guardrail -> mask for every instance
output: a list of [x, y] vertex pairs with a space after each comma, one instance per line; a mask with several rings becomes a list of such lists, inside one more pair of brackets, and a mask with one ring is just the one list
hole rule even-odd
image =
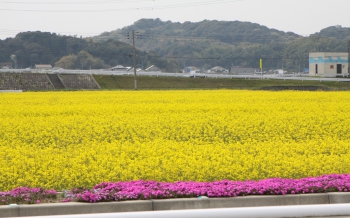
[[28, 205], [18, 205], [0, 206], [0, 217], [16, 217], [39, 216], [49, 216], [58, 215], [66, 217], [62, 215], [84, 214], [84, 218], [89, 214], [112, 213], [164, 211], [170, 211], [174, 212], [180, 210], [184, 210], [229, 208], [233, 209], [238, 208], [269, 207], [276, 206], [285, 206], [318, 205], [322, 205], [322, 207], [329, 205], [347, 204], [350, 209], [350, 193], [342, 192], [336, 192], [334, 193], [306, 194], [301, 194], [278, 196], [245, 196], [225, 198], [197, 198], [163, 199], [126, 201], [116, 202], [88, 203], [80, 203], [76, 202], [64, 203], [52, 203]]
[[[340, 204], [336, 205], [313, 205], [291, 206], [278, 206], [266, 207], [244, 208], [209, 209], [191, 210], [166, 211], [146, 212], [136, 212], [118, 213], [96, 214], [73, 215], [55, 216], [53, 217], [57, 218], [120, 218], [165, 218], [199, 218], [203, 217], [210, 218], [233, 218], [231, 217], [250, 218], [254, 217], [267, 218], [292, 217], [304, 217], [327, 216], [345, 216], [350, 215], [350, 204]], [[39, 217], [32, 217], [35, 218], [54, 218], [51, 216], [41, 216]]]
[[[346, 82], [350, 82], [350, 78], [346, 77], [342, 78], [324, 77], [314, 77], [307, 74], [302, 74], [298, 75], [288, 74], [281, 75], [275, 74], [243, 74], [239, 75], [223, 74], [213, 74], [199, 73], [195, 74], [181, 73], [169, 73], [154, 71], [138, 71], [136, 76], [156, 76], [158, 77], [162, 76], [167, 77], [191, 77], [198, 78], [196, 77], [217, 78], [227, 78], [231, 79], [235, 78], [248, 79], [267, 79], [290, 80], [313, 81], [325, 81]], [[29, 70], [23, 69], [0, 69], [0, 73], [37, 73], [60, 74], [79, 74], [102, 75], [115, 75], [113, 76], [131, 75], [131, 76], [135, 73], [128, 71], [116, 71], [94, 70], [37, 70], [33, 69]]]

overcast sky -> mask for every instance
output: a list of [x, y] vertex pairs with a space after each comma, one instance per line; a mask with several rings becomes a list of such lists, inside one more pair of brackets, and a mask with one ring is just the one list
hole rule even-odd
[[56, 32], [65, 35], [94, 36], [106, 31], [111, 31], [129, 25], [142, 18], [159, 18], [164, 21], [183, 22], [187, 21], [196, 22], [204, 20], [247, 21], [284, 31], [291, 31], [304, 36], [317, 32], [326, 27], [337, 25], [350, 28], [350, 0], [234, 0], [0, 0], [0, 39], [13, 37], [20, 32], [29, 31]]

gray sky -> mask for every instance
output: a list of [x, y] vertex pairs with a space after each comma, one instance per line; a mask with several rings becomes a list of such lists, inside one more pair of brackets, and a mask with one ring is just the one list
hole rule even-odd
[[65, 35], [94, 36], [106, 31], [111, 31], [129, 25], [142, 18], [159, 18], [164, 21], [183, 22], [187, 21], [196, 22], [203, 20], [247, 21], [284, 31], [291, 31], [304, 36], [317, 32], [326, 27], [337, 25], [350, 28], [350, 0], [234, 0], [179, 0], [175, 1], [167, 0], [0, 0], [0, 39], [13, 37], [20, 32], [31, 31], [53, 32]]

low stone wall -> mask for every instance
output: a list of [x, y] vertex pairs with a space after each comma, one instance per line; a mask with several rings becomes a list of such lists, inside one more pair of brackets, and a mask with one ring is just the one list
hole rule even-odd
[[0, 73], [0, 90], [22, 90], [26, 91], [27, 90], [53, 90], [54, 88], [47, 76], [46, 74], [16, 73]]
[[48, 75], [44, 73], [0, 73], [0, 90], [22, 90], [24, 91], [41, 90], [70, 89], [74, 90], [75, 89], [100, 89], [100, 87], [92, 75], [86, 74], [57, 74], [60, 80], [63, 84], [62, 87], [55, 88], [54, 84], [50, 79]]
[[100, 89], [99, 85], [98, 84], [95, 80], [92, 75], [84, 74], [78, 75], [80, 74], [59, 74], [59, 77], [61, 80], [66, 89]]

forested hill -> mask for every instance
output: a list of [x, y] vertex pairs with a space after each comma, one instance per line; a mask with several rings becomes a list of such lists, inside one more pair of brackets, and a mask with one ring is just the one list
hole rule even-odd
[[[106, 32], [93, 38], [96, 41], [104, 41], [110, 39], [115, 39], [126, 42], [131, 42], [130, 35], [127, 38], [127, 33], [135, 30], [137, 35], [136, 40], [136, 47], [145, 51], [152, 51], [153, 53], [163, 57], [171, 57], [176, 59], [181, 67], [188, 66], [195, 66], [202, 69], [209, 69], [215, 66], [221, 66], [229, 69], [232, 65], [239, 66], [259, 68], [259, 59], [264, 58], [264, 66], [268, 69], [275, 69], [282, 66], [288, 70], [297, 71], [304, 68], [308, 68], [308, 56], [310, 52], [347, 52], [347, 43], [343, 39], [346, 33], [339, 37], [334, 37], [334, 34], [325, 35], [323, 30], [318, 37], [306, 37], [300, 36], [294, 33], [280, 31], [256, 24], [248, 22], [232, 21], [210, 21], [206, 20], [195, 23], [188, 22], [182, 23], [176, 23], [168, 21], [162, 21], [159, 19], [142, 19], [129, 26], [110, 32]], [[336, 32], [335, 35], [341, 35]]]
[[[32, 67], [36, 64], [51, 64], [53, 67], [58, 61], [65, 66], [69, 66], [69, 69], [80, 69], [83, 67], [84, 69], [95, 68], [105, 68], [119, 64], [129, 66], [133, 66], [132, 58], [129, 57], [132, 52], [132, 45], [112, 39], [101, 42], [95, 42], [90, 38], [79, 38], [71, 36], [63, 36], [53, 33], [39, 32], [25, 32], [17, 34], [15, 38], [8, 38], [4, 40], [0, 40], [0, 63], [5, 62], [13, 62], [10, 57], [11, 55], [15, 55], [17, 59], [17, 64], [18, 68], [23, 68]], [[175, 63], [171, 63], [167, 60], [152, 56], [146, 52], [138, 50], [137, 53], [139, 62], [137, 64], [141, 66], [141, 64], [146, 67], [150, 65], [156, 65], [163, 69], [173, 71], [172, 67], [179, 68]]]
[[[129, 56], [132, 52], [130, 34], [131, 30], [136, 30], [137, 67], [155, 65], [164, 71], [177, 72], [186, 66], [195, 66], [201, 69], [206, 70], [216, 66], [220, 66], [228, 69], [233, 66], [237, 66], [259, 68], [259, 58], [264, 59], [264, 69], [276, 69], [282, 66], [287, 70], [296, 71], [308, 67], [308, 53], [313, 52], [347, 52], [347, 41], [350, 36], [350, 28], [328, 27], [308, 37], [303, 37], [293, 33], [274, 30], [254, 23], [234, 21], [210, 21], [206, 20], [195, 23], [188, 22], [182, 23], [164, 22], [159, 19], [141, 19], [134, 24], [111, 32], [107, 32], [92, 38], [79, 38], [71, 36], [62, 36], [54, 33], [40, 32], [26, 32], [20, 33], [15, 37], [0, 41], [0, 63], [7, 62], [13, 62], [10, 56], [15, 55], [17, 59], [17, 67], [22, 68], [32, 67], [36, 64], [49, 64], [70, 69], [87, 69], [91, 68], [98, 69], [118, 65], [133, 66], [132, 60]], [[129, 32], [129, 36], [125, 35]]]
[[322, 29], [320, 32], [319, 32], [312, 35], [310, 36], [325, 37], [332, 38], [340, 40], [350, 40], [350, 28], [338, 26], [333, 26]]
[[97, 41], [112, 39], [125, 40], [125, 34], [133, 30], [136, 30], [143, 34], [145, 40], [147, 38], [171, 38], [178, 37], [187, 39], [191, 38], [194, 40], [213, 40], [235, 45], [244, 42], [262, 44], [268, 44], [274, 42], [284, 42], [296, 39], [301, 36], [291, 32], [285, 32], [267, 28], [267, 27], [255, 23], [236, 21], [212, 21], [206, 20], [199, 22], [189, 22], [181, 23], [168, 21], [164, 22], [159, 19], [140, 19], [132, 25], [110, 32], [106, 32], [94, 38]]

